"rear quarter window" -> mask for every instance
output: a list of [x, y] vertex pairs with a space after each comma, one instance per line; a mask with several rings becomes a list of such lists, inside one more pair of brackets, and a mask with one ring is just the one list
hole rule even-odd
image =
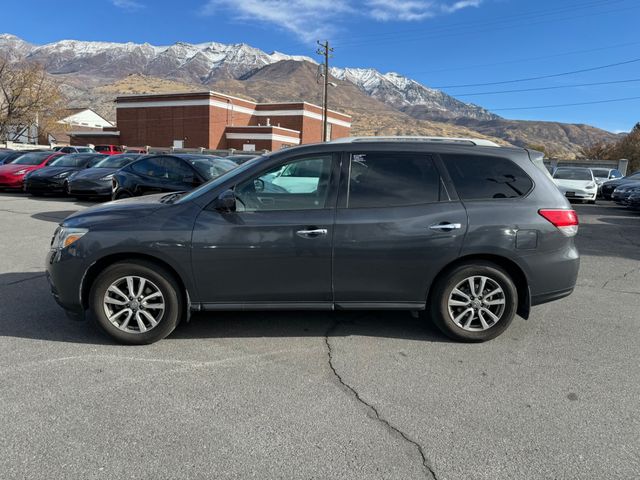
[[489, 156], [444, 154], [442, 158], [461, 199], [466, 200], [502, 199], [523, 197], [533, 189], [533, 181], [521, 168], [512, 161], [506, 158]]

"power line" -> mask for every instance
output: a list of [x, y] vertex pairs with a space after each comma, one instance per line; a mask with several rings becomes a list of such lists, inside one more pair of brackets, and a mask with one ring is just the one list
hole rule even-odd
[[[528, 12], [523, 12], [511, 15], [507, 15], [489, 22], [468, 21], [452, 23], [438, 28], [430, 29], [429, 32], [441, 32], [448, 31], [454, 28], [467, 28], [476, 25], [482, 25], [493, 24], [510, 20], [516, 20], [533, 16], [548, 15], [563, 13], [568, 10], [573, 12], [577, 9], [585, 9], [615, 3], [620, 3], [626, 0], [593, 0], [588, 2], [579, 2], [558, 8], [533, 10]], [[338, 37], [333, 40], [339, 45], [347, 45], [351, 39], [364, 39], [375, 40], [380, 38], [415, 33], [425, 33], [425, 27], [418, 27], [386, 32], [357, 35], [350, 35], [343, 37]], [[347, 40], [347, 43], [340, 43], [341, 40]]]
[[640, 58], [636, 58], [630, 60], [604, 65], [559, 73], [539, 76], [508, 80], [496, 82], [492, 82], [469, 84], [434, 86], [430, 88], [438, 89], [455, 88], [484, 86], [509, 84], [530, 81], [550, 78], [554, 78], [588, 72], [625, 65], [640, 62]]
[[[387, 32], [357, 36], [344, 37], [350, 40], [363, 38], [363, 41], [337, 43], [340, 47], [355, 46], [370, 44], [372, 40], [385, 40], [385, 43], [394, 43], [393, 37], [402, 42], [415, 37], [417, 33], [419, 38], [436, 38], [467, 33], [476, 33], [484, 31], [497, 31], [496, 25], [507, 23], [503, 28], [509, 28], [522, 25], [513, 23], [527, 21], [526, 26], [560, 20], [565, 20], [625, 10], [638, 8], [638, 5], [621, 9], [608, 10], [577, 15], [576, 10], [584, 10], [623, 2], [627, 0], [608, 0], [610, 1], [582, 2], [573, 5], [555, 9], [534, 11], [504, 17], [488, 22], [461, 22], [433, 29], [426, 30], [425, 28], [415, 29], [405, 29], [401, 31]], [[530, 22], [538, 18], [551, 17], [571, 12], [571, 17], [544, 20], [541, 22]], [[478, 29], [477, 27], [486, 27], [491, 25], [491, 28]]]
[[635, 45], [640, 44], [640, 42], [629, 42], [590, 49], [576, 50], [541, 56], [522, 58], [493, 63], [468, 65], [446, 68], [442, 69], [417, 71], [413, 70], [403, 72], [407, 74], [422, 74], [439, 73], [452, 71], [469, 70], [486, 67], [491, 67], [503, 65], [515, 64], [560, 57], [600, 51]]
[[468, 93], [455, 94], [455, 97], [473, 96], [492, 95], [496, 94], [515, 93], [536, 91], [540, 91], [560, 89], [569, 88], [590, 86], [605, 85], [620, 84], [636, 82], [640, 82], [640, 78], [636, 79], [632, 79], [612, 81], [598, 82], [565, 85], [545, 87], [540, 87], [523, 89], [519, 89], [496, 91]]
[[547, 105], [539, 106], [517, 107], [504, 108], [494, 109], [490, 109], [490, 111], [503, 111], [526, 110], [541, 109], [554, 108], [576, 106], [586, 105], [601, 104], [636, 100], [640, 100], [640, 95], [635, 97], [630, 97], [586, 102], [559, 104]]

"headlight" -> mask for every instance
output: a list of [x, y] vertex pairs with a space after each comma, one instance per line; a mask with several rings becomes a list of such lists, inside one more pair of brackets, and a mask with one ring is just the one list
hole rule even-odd
[[74, 172], [68, 171], [67, 172], [63, 172], [58, 174], [53, 177], [54, 178], [58, 179], [65, 178], [72, 174]]
[[113, 173], [106, 175], [100, 178], [99, 180], [103, 181], [107, 181], [112, 179], [114, 175]]
[[13, 173], [15, 175], [23, 175], [29, 170], [25, 169], [22, 169]]
[[591, 189], [596, 188], [596, 184], [594, 183], [590, 183], [586, 185], [587, 190], [588, 189]]
[[60, 226], [56, 231], [52, 240], [51, 245], [51, 249], [56, 250], [60, 250], [66, 248], [70, 246], [76, 242], [83, 236], [88, 232], [88, 229], [80, 228], [76, 228], [64, 227]]

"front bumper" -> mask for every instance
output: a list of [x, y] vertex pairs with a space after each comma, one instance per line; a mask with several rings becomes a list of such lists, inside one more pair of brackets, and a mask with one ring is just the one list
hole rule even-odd
[[589, 190], [584, 190], [578, 189], [570, 190], [568, 189], [563, 192], [566, 198], [572, 200], [595, 200], [597, 197], [597, 189]]
[[84, 314], [85, 309], [83, 305], [81, 296], [82, 288], [82, 284], [86, 269], [83, 261], [69, 252], [54, 250], [50, 250], [46, 259], [46, 276], [54, 299], [67, 313], [71, 317], [76, 319], [81, 318]]
[[72, 195], [83, 196], [106, 196], [110, 197], [112, 192], [111, 182], [110, 180], [106, 181], [83, 180], [72, 180], [69, 181], [68, 193]]
[[22, 189], [23, 185], [23, 176], [9, 175], [4, 175], [0, 177], [0, 188], [11, 189]]
[[24, 189], [26, 192], [49, 193], [65, 193], [65, 185], [66, 179], [41, 178], [33, 179], [27, 178], [24, 183]]

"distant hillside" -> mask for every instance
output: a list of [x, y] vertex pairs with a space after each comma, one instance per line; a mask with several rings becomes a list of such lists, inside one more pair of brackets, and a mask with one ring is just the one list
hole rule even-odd
[[[261, 101], [308, 101], [320, 104], [322, 91], [318, 75], [318, 64], [310, 57], [265, 52], [245, 44], [230, 45], [212, 42], [195, 45], [181, 42], [168, 46], [155, 46], [148, 44], [93, 42], [66, 40], [40, 46], [31, 44], [11, 34], [0, 34], [0, 54], [18, 62], [36, 61], [44, 65], [50, 74], [60, 80], [72, 106], [90, 106], [110, 119], [114, 119], [114, 96], [121, 94], [197, 91], [212, 89]], [[616, 140], [618, 135], [586, 125], [571, 125], [554, 122], [536, 122], [507, 120], [479, 106], [463, 102], [443, 92], [396, 73], [382, 73], [374, 69], [358, 68], [332, 68], [332, 81], [338, 86], [330, 90], [330, 106], [354, 115], [353, 134], [455, 135], [499, 139], [504, 143], [519, 145], [544, 145], [548, 151], [561, 158], [574, 158], [583, 146]]]

